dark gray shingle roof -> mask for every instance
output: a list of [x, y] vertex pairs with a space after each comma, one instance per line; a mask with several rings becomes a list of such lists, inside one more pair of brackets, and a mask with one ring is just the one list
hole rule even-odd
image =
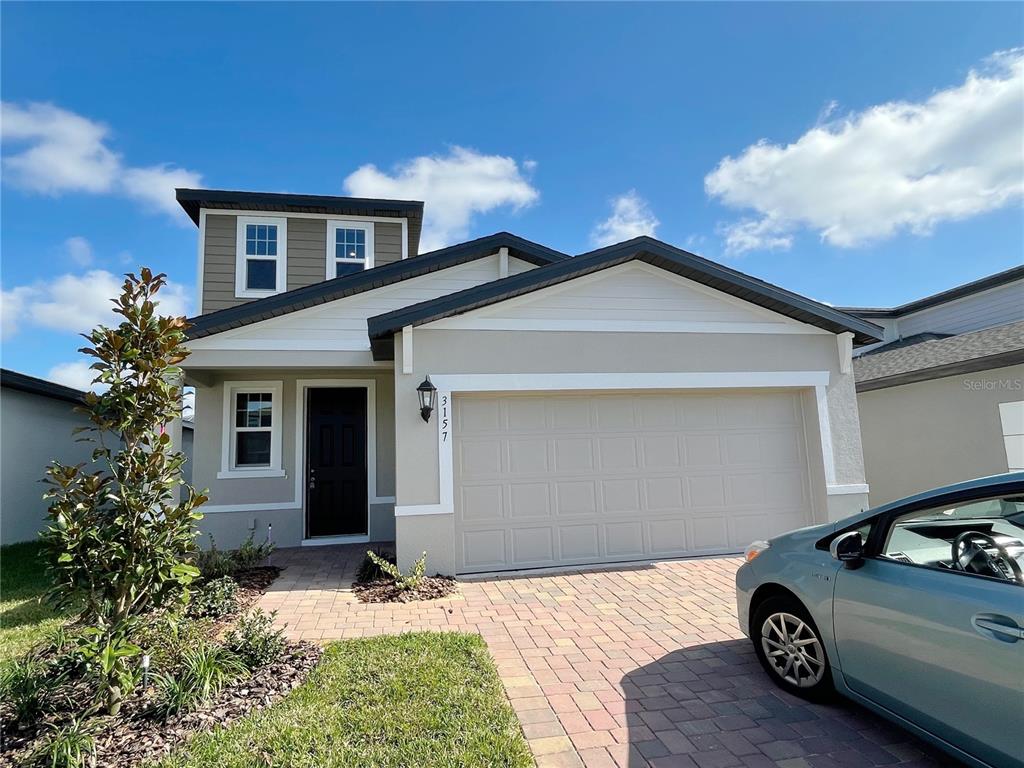
[[0, 369], [0, 386], [72, 403], [78, 405], [82, 404], [85, 392], [49, 381], [7, 369]]
[[1024, 362], [1024, 321], [1004, 325], [944, 338], [926, 338], [915, 344], [887, 345], [854, 358], [854, 368], [858, 391], [865, 391], [970, 372], [1008, 366]]

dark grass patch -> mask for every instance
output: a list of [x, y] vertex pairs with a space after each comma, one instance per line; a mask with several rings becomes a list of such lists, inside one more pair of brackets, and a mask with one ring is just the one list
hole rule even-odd
[[533, 761], [515, 715], [507, 701], [492, 661], [480, 636], [451, 633], [414, 633], [337, 642], [327, 647], [323, 659], [304, 684], [276, 704], [241, 720], [230, 727], [196, 735], [189, 745], [159, 765], [164, 768], [287, 766], [291, 768], [340, 768], [344, 766], [377, 766], [381, 768], [405, 768], [447, 766], [528, 768]]

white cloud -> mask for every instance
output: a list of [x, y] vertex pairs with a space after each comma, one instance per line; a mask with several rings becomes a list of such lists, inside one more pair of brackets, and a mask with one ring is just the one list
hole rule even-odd
[[502, 206], [509, 206], [516, 210], [532, 204], [539, 198], [539, 193], [525, 177], [536, 165], [528, 160], [520, 167], [514, 159], [497, 155], [484, 155], [472, 149], [455, 146], [444, 156], [420, 156], [399, 165], [389, 174], [370, 164], [361, 166], [344, 180], [345, 193], [353, 196], [421, 200], [425, 202], [424, 223], [420, 246], [420, 252], [427, 252], [466, 239], [474, 215], [488, 212]]
[[175, 186], [200, 186], [202, 177], [196, 172], [170, 166], [132, 167], [124, 164], [122, 156], [106, 146], [110, 131], [106, 125], [48, 103], [30, 103], [23, 106], [4, 101], [0, 106], [0, 135], [5, 151], [3, 162], [5, 182], [30, 192], [53, 195], [74, 192], [97, 194], [121, 194], [138, 201], [146, 207], [168, 213], [181, 221], [185, 217], [173, 200]]
[[175, 198], [175, 189], [179, 187], [195, 188], [201, 186], [201, 175], [195, 172], [166, 165], [161, 165], [144, 168], [133, 168], [125, 169], [122, 179], [123, 186], [130, 196], [134, 197], [151, 209], [177, 217], [183, 213]]
[[50, 369], [47, 378], [51, 381], [80, 390], [103, 390], [106, 386], [93, 386], [92, 381], [97, 372], [90, 369], [90, 363], [85, 361], [75, 361], [71, 362], [58, 364]]
[[962, 84], [937, 91], [925, 101], [884, 103], [813, 128], [788, 146], [762, 141], [746, 148], [738, 157], [725, 157], [705, 179], [705, 192], [734, 208], [752, 210], [756, 215], [725, 226], [726, 249], [734, 253], [760, 248], [781, 249], [790, 247], [793, 234], [803, 227], [818, 232], [824, 242], [840, 247], [853, 247], [887, 238], [904, 231], [927, 236], [939, 222], [964, 219], [1005, 206], [1024, 195], [1024, 48], [994, 54], [981, 70], [972, 70]]
[[7, 339], [16, 335], [24, 318], [25, 308], [34, 293], [34, 289], [27, 287], [17, 287], [9, 291], [0, 291], [0, 338]]
[[599, 247], [618, 243], [642, 235], [654, 236], [660, 223], [651, 211], [647, 202], [634, 190], [629, 191], [612, 199], [612, 212], [607, 219], [597, 224], [591, 233], [591, 239], [594, 245]]
[[[110, 326], [118, 324], [121, 318], [113, 313], [113, 306], [110, 300], [120, 293], [122, 278], [104, 270], [91, 270], [83, 275], [63, 274], [44, 283], [16, 287], [3, 293], [3, 330], [5, 339], [15, 334], [24, 323], [59, 331], [86, 332], [101, 323]], [[160, 314], [180, 316], [188, 314], [188, 294], [183, 286], [169, 282], [157, 296]]]
[[77, 265], [83, 267], [87, 266], [92, 262], [93, 256], [91, 244], [86, 238], [79, 236], [75, 236], [66, 239], [64, 243], [65, 250], [69, 259]]

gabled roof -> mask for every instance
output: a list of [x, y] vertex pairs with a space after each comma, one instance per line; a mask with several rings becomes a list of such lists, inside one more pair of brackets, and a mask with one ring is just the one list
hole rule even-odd
[[1024, 280], [1024, 264], [944, 291], [891, 308], [857, 307], [845, 307], [841, 310], [864, 318], [874, 317], [879, 318], [895, 318], [1008, 284], [1018, 280]]
[[190, 319], [189, 338], [196, 339], [385, 286], [492, 255], [504, 246], [510, 255], [536, 265], [545, 265], [568, 259], [567, 255], [506, 232], [501, 232], [489, 236], [352, 274], [342, 276]]
[[0, 386], [17, 390], [32, 394], [51, 398], [79, 405], [83, 403], [85, 392], [49, 381], [7, 369], [0, 369]]
[[175, 190], [177, 201], [197, 226], [200, 220], [200, 210], [204, 208], [225, 211], [259, 211], [293, 213], [329, 214], [341, 216], [354, 215], [406, 218], [408, 222], [408, 247], [410, 255], [415, 255], [418, 251], [422, 223], [424, 202], [420, 201], [410, 201], [329, 196], [179, 188]]
[[836, 333], [853, 331], [855, 343], [862, 344], [882, 340], [882, 329], [871, 323], [649, 237], [643, 236], [530, 271], [373, 317], [368, 319], [368, 329], [375, 359], [393, 359], [393, 335], [403, 327], [420, 325], [490, 305], [630, 261], [639, 260], [802, 322]]
[[927, 334], [920, 335], [917, 343], [893, 345], [877, 348], [857, 357], [853, 361], [857, 391], [861, 392], [916, 382], [1024, 363], [1024, 321], [1004, 325], [943, 338], [924, 338]]

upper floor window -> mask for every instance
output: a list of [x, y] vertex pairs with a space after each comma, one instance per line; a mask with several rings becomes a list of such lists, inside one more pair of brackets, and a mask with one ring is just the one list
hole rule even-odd
[[373, 267], [373, 250], [374, 226], [372, 222], [356, 221], [329, 221], [328, 226], [327, 249], [327, 275], [328, 279], [362, 271]]
[[276, 294], [286, 290], [287, 219], [274, 217], [239, 217], [237, 221], [236, 277], [236, 297], [255, 298]]

